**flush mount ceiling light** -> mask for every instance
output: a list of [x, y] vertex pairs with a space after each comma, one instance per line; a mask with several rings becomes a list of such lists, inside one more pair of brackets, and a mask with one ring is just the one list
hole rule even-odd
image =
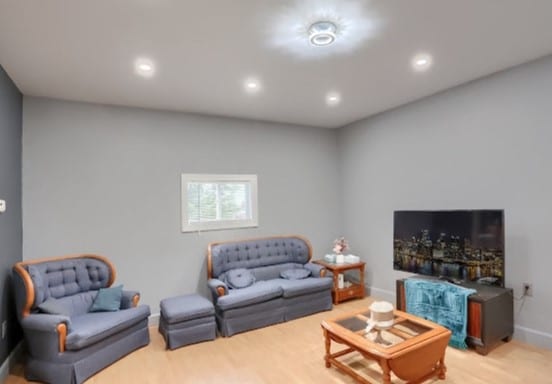
[[431, 67], [432, 63], [432, 58], [429, 54], [421, 53], [423, 54], [418, 54], [413, 57], [411, 61], [412, 68], [416, 71], [420, 72], [428, 70]]
[[153, 61], [149, 59], [145, 58], [139, 58], [135, 60], [134, 65], [135, 73], [140, 76], [148, 78], [153, 76], [155, 73], [155, 67]]
[[308, 31], [309, 35], [309, 39], [310, 43], [314, 46], [326, 46], [331, 44], [335, 41], [336, 37], [337, 27], [333, 22], [327, 21], [317, 21], [310, 26]]
[[[368, 5], [369, 1], [315, 0], [302, 0], [293, 2], [294, 6], [279, 5], [281, 11], [273, 12], [265, 24], [266, 41], [270, 47], [303, 59], [318, 59], [329, 56], [355, 52], [358, 48], [380, 33], [384, 25], [383, 19]], [[278, 3], [292, 3], [290, 2], [274, 2]]]

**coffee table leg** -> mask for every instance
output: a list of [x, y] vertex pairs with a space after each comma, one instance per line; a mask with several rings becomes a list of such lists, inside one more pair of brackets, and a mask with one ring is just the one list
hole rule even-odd
[[444, 361], [444, 357], [442, 357], [439, 362], [440, 367], [438, 377], [439, 379], [444, 380], [446, 377], [446, 367]]
[[391, 384], [391, 381], [390, 368], [386, 359], [382, 361], [378, 361], [379, 364], [382, 369], [383, 373], [383, 384]]
[[328, 332], [325, 328], [324, 330], [325, 344], [325, 366], [328, 368], [330, 368], [331, 364], [330, 363], [330, 354], [331, 340], [329, 336]]

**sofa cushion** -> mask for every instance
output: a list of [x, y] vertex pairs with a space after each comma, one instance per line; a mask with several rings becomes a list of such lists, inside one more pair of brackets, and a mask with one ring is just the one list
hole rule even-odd
[[275, 279], [271, 281], [263, 281], [257, 282], [250, 286], [242, 289], [236, 289], [230, 290], [228, 294], [223, 296], [218, 299], [217, 304], [218, 308], [224, 311], [225, 310], [242, 307], [263, 302], [282, 296], [283, 290]]
[[116, 311], [120, 310], [123, 286], [123, 284], [118, 286], [109, 288], [101, 288], [98, 292], [90, 309], [90, 312], [112, 311]]
[[79, 350], [118, 333], [148, 318], [150, 311], [148, 306], [142, 305], [137, 307], [113, 312], [92, 312], [71, 318], [71, 328], [66, 340], [66, 349], [74, 351]]
[[311, 271], [307, 269], [303, 268], [293, 268], [295, 269], [290, 269], [280, 272], [280, 276], [285, 279], [292, 280], [304, 279], [310, 276], [311, 275]]
[[39, 305], [38, 308], [40, 312], [49, 314], [60, 315], [71, 316], [71, 309], [67, 307], [67, 306], [63, 301], [50, 297]]
[[55, 300], [56, 304], [64, 308], [64, 311], [68, 317], [78, 316], [89, 312], [91, 306], [97, 294], [98, 290], [91, 290], [93, 291], [83, 292], [68, 296], [55, 299], [52, 297], [48, 298], [44, 303], [40, 304], [38, 308], [41, 312], [45, 312], [43, 309], [43, 304], [49, 301]]
[[256, 281], [265, 280], [271, 280], [280, 278], [280, 273], [285, 270], [297, 268], [302, 268], [304, 264], [294, 263], [281, 263], [283, 264], [278, 264], [250, 269], [252, 273], [255, 277]]
[[212, 303], [207, 299], [196, 294], [191, 294], [164, 299], [163, 299], [160, 304], [162, 318], [169, 324], [173, 324], [200, 318], [214, 315], [214, 308]]
[[282, 288], [284, 297], [293, 297], [320, 291], [327, 290], [331, 290], [332, 285], [333, 283], [331, 278], [316, 278], [311, 277], [303, 279], [297, 280], [278, 279], [277, 282]]
[[248, 269], [242, 268], [234, 269], [226, 272], [225, 277], [225, 281], [227, 285], [231, 288], [237, 289], [244, 288], [248, 287], [255, 283], [255, 278], [252, 273]]

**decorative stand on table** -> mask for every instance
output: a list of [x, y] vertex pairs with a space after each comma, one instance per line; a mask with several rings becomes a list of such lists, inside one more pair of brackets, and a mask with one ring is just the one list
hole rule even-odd
[[[333, 273], [333, 284], [332, 293], [333, 303], [337, 304], [342, 301], [354, 298], [365, 298], [364, 273], [365, 262], [349, 263], [335, 264], [337, 263], [331, 263], [321, 260], [314, 260], [313, 262], [321, 265]], [[359, 278], [359, 282], [351, 282], [350, 286], [344, 286], [343, 288], [339, 288], [338, 279], [338, 275], [350, 270], [358, 270]]]

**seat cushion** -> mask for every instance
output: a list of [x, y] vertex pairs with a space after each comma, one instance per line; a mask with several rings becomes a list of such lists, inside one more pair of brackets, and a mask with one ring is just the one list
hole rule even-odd
[[223, 311], [229, 309], [238, 308], [254, 304], [263, 302], [282, 296], [283, 290], [277, 282], [277, 280], [272, 280], [268, 281], [259, 281], [246, 288], [229, 290], [229, 293], [219, 298], [216, 305]]
[[122, 331], [130, 327], [147, 318], [150, 314], [149, 306], [143, 305], [137, 307], [113, 312], [92, 312], [71, 318], [71, 326], [66, 341], [66, 349], [75, 351], [84, 348]]
[[215, 311], [212, 303], [208, 299], [196, 294], [192, 294], [188, 295], [185, 295], [164, 299], [160, 302], [161, 311], [161, 315], [168, 324], [173, 324], [198, 318], [214, 315]]
[[277, 280], [278, 284], [282, 287], [283, 291], [283, 297], [293, 297], [311, 293], [318, 292], [331, 289], [333, 283], [331, 278], [316, 278], [310, 277], [308, 278], [295, 280], [281, 279]]

